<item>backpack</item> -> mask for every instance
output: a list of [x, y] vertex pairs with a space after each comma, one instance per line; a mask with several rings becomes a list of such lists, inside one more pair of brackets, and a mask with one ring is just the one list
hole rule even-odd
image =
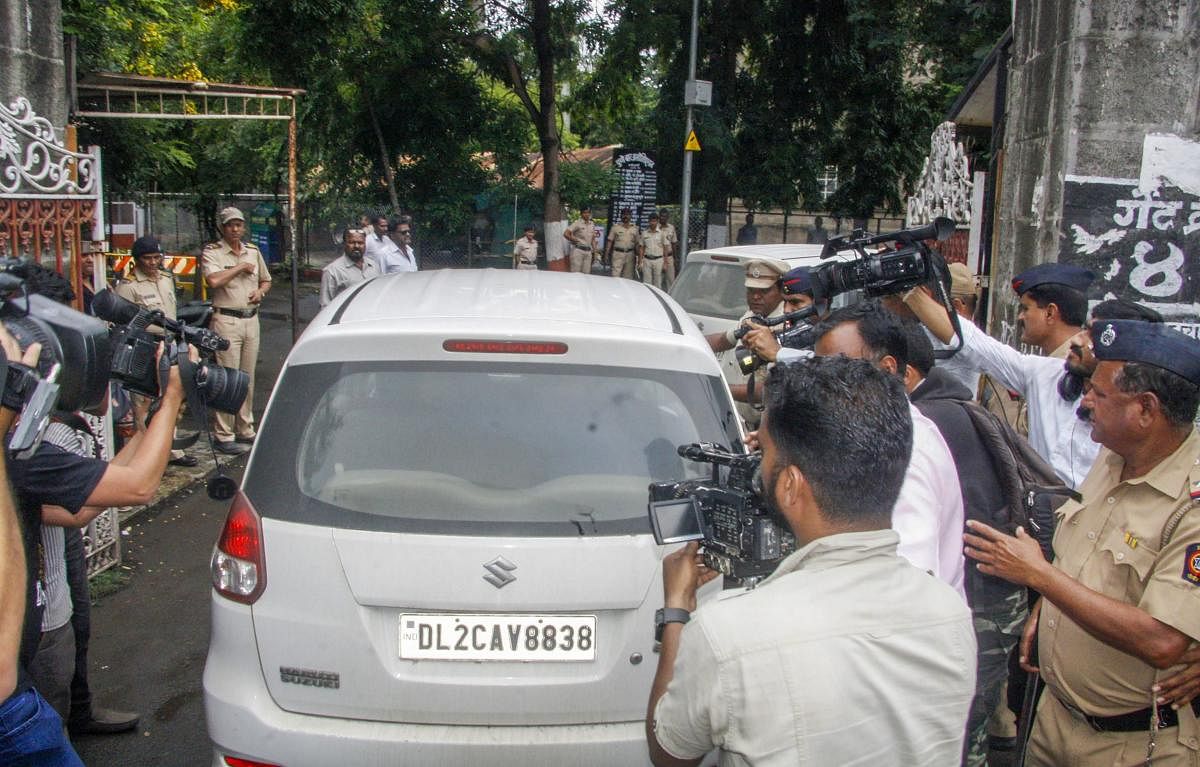
[[975, 402], [958, 401], [966, 412], [992, 460], [1007, 505], [1010, 533], [1019, 525], [1037, 540], [1048, 560], [1054, 559], [1051, 543], [1056, 522], [1055, 511], [1067, 497], [1079, 502], [1082, 495], [1063, 483], [1049, 463], [1033, 450], [1026, 439], [1004, 420]]

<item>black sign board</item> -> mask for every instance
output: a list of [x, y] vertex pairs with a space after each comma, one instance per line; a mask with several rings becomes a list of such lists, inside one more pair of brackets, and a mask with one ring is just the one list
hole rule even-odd
[[618, 188], [611, 198], [608, 213], [608, 222], [610, 227], [620, 220], [621, 209], [630, 208], [632, 216], [632, 222], [643, 230], [647, 227], [649, 214], [656, 211], [657, 197], [657, 178], [656, 163], [653, 153], [629, 149], [619, 149], [614, 151], [613, 163], [619, 178]]
[[1059, 261], [1082, 265], [1097, 274], [1088, 294], [1092, 302], [1117, 297], [1136, 301], [1160, 312], [1169, 324], [1194, 337], [1200, 337], [1200, 240], [1200, 197], [1170, 186], [1142, 191], [1136, 179], [1066, 176], [1064, 189], [1062, 234]]

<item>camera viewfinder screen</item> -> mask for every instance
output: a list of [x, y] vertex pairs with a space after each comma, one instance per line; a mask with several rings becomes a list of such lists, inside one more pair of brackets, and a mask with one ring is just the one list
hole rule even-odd
[[660, 544], [669, 544], [703, 539], [704, 535], [698, 509], [691, 498], [650, 502], [650, 515], [656, 542]]

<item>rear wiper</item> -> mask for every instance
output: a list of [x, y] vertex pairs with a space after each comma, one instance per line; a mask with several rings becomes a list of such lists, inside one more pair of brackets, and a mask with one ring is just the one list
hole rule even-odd
[[[582, 511], [576, 513], [579, 516], [585, 517], [587, 522], [590, 522], [593, 534], [598, 532], [598, 531], [593, 511]], [[572, 519], [571, 523], [576, 527], [578, 535], [583, 536], [588, 535], [584, 528], [583, 524], [580, 520]]]

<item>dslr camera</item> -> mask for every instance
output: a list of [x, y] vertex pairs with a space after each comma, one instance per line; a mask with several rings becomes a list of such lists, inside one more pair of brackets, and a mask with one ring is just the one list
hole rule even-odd
[[775, 570], [780, 561], [796, 549], [795, 539], [784, 521], [762, 503], [761, 454], [732, 453], [713, 443], [694, 443], [678, 446], [680, 457], [712, 465], [710, 478], [653, 483], [649, 487], [648, 512], [655, 540], [659, 545], [694, 540], [702, 540], [706, 565], [726, 577], [727, 585], [752, 586]]
[[[868, 236], [861, 230], [827, 240], [821, 255], [821, 259], [829, 259], [842, 252], [855, 252], [859, 257], [852, 260], [826, 263], [813, 270], [812, 279], [814, 302], [820, 304], [840, 294], [859, 289], [869, 298], [901, 293], [927, 283], [935, 273], [935, 261], [932, 253], [923, 241], [931, 239], [944, 240], [954, 232], [955, 224], [950, 218], [938, 217], [931, 225]], [[895, 248], [869, 253], [867, 248], [886, 243], [895, 243]]]
[[[162, 311], [145, 309], [106, 289], [97, 293], [92, 302], [97, 316], [114, 324], [112, 332], [111, 376], [130, 390], [153, 398], [160, 397], [160, 375], [157, 351], [159, 342], [164, 339], [168, 341], [163, 357], [168, 364], [181, 364], [185, 390], [190, 401], [194, 395], [199, 403], [220, 412], [235, 413], [241, 407], [249, 388], [249, 377], [244, 371], [221, 366], [204, 360], [229, 347], [229, 341], [213, 331], [167, 318]], [[202, 362], [194, 367], [187, 362], [187, 344], [197, 347], [201, 354]], [[151, 328], [161, 329], [162, 336], [152, 332]]]
[[[818, 311], [815, 303], [799, 310], [768, 319], [758, 315], [750, 318], [749, 322], [762, 326], [783, 328], [774, 335], [781, 347], [799, 349], [810, 349], [815, 342], [815, 326], [810, 320]], [[738, 345], [733, 352], [743, 375], [749, 376], [767, 362], [745, 346]], [[743, 324], [734, 331], [734, 337], [738, 342], [752, 329], [752, 325]]]

